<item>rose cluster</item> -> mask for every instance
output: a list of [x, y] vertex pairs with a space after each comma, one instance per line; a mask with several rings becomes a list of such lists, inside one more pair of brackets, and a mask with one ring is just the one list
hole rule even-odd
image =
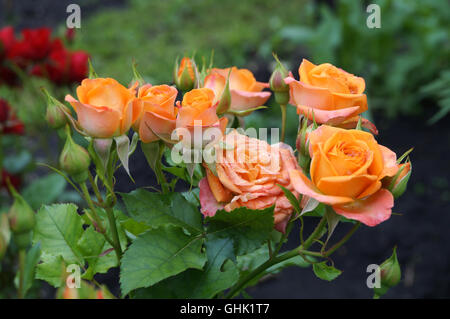
[[68, 49], [64, 44], [62, 38], [51, 38], [51, 29], [47, 28], [27, 29], [23, 29], [21, 33], [21, 37], [16, 37], [13, 27], [8, 26], [0, 29], [0, 84], [12, 85], [16, 85], [20, 83], [18, 71], [28, 74], [47, 78], [57, 85], [75, 83], [79, 82], [86, 77], [88, 69], [88, 54], [83, 51], [73, 51]]
[[[315, 65], [304, 59], [300, 65], [298, 82], [280, 63], [268, 83], [258, 82], [249, 70], [233, 67], [224, 69], [204, 68], [200, 72], [192, 59], [184, 58], [174, 69], [175, 86], [147, 84], [140, 78], [128, 88], [110, 78], [84, 79], [76, 91], [77, 99], [67, 94], [66, 99], [76, 111], [77, 119], [72, 121], [83, 134], [95, 139], [111, 139], [125, 136], [132, 126], [143, 144], [162, 143], [171, 148], [181, 141], [185, 147], [200, 147], [212, 155], [212, 161], [203, 161], [204, 177], [199, 183], [201, 211], [205, 216], [214, 216], [218, 209], [232, 210], [241, 207], [260, 210], [274, 206], [275, 228], [283, 233], [295, 210], [301, 209], [309, 203], [322, 203], [343, 217], [373, 226], [390, 218], [394, 200], [404, 191], [411, 172], [411, 163], [402, 156], [398, 161], [396, 154], [376, 141], [374, 134], [378, 134], [376, 127], [360, 115], [368, 109], [364, 79], [351, 74], [328, 63]], [[235, 130], [236, 118], [241, 118], [262, 107], [272, 93], [263, 90], [270, 86], [276, 101], [285, 106], [288, 102], [296, 107], [299, 115], [299, 132], [297, 138], [297, 157], [291, 147], [281, 142], [273, 145]], [[219, 137], [207, 138], [205, 132], [216, 128]], [[298, 209], [293, 202], [292, 198], [298, 200]], [[176, 99], [183, 92], [181, 100]]]

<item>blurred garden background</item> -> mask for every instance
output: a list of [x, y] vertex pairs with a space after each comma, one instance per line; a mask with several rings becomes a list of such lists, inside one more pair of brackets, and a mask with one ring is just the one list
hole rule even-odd
[[[285, 65], [298, 78], [297, 68], [304, 57], [316, 64], [328, 62], [365, 78], [370, 112], [367, 116], [373, 120], [380, 132], [378, 142], [401, 154], [414, 146], [411, 156], [413, 171], [408, 190], [396, 203], [393, 217], [376, 228], [362, 227], [333, 260], [343, 274], [331, 284], [315, 278], [308, 269], [290, 268], [247, 291], [254, 298], [371, 298], [372, 292], [366, 287], [367, 265], [384, 261], [396, 244], [403, 273], [400, 285], [387, 293], [386, 298], [450, 298], [450, 186], [450, 115], [450, 3], [442, 0], [328, 1], [222, 0], [131, 0], [27, 1], [0, 0], [0, 27], [13, 26], [18, 36], [24, 28], [50, 27], [54, 37], [60, 37], [70, 50], [87, 52], [99, 76], [114, 78], [127, 85], [133, 77], [131, 65], [135, 61], [141, 74], [152, 84], [172, 83], [172, 72], [176, 57], [195, 55], [198, 64], [214, 55], [214, 65], [220, 67], [235, 66], [252, 70], [257, 80], [267, 82], [275, 64], [272, 53], [276, 53]], [[76, 83], [51, 82], [43, 76], [30, 78], [25, 74], [19, 74], [21, 85], [13, 85], [0, 82], [0, 98], [6, 100], [24, 126], [24, 133], [2, 136], [3, 173], [15, 177], [23, 195], [36, 209], [43, 203], [76, 201], [78, 195], [69, 188], [63, 179], [38, 163], [56, 164], [61, 146], [57, 134], [47, 127], [44, 116], [46, 101], [38, 87], [45, 86], [60, 99], [74, 90]], [[271, 100], [269, 109], [255, 112], [245, 120], [247, 127], [280, 127], [281, 117], [279, 107]], [[130, 168], [138, 186], [155, 185], [155, 179], [142, 154], [137, 151], [131, 160]], [[66, 25], [66, 6], [75, 2], [81, 7], [81, 27], [68, 37]], [[15, 264], [3, 261], [0, 271], [0, 297], [11, 296], [10, 287]], [[381, 7], [381, 28], [368, 29], [366, 8], [373, 2]], [[298, 122], [295, 107], [288, 108], [287, 142], [294, 146]], [[54, 298], [54, 289], [40, 281], [33, 285], [31, 297]], [[99, 276], [98, 281], [107, 283], [113, 292], [119, 288], [109, 274]], [[120, 176], [119, 191], [129, 191], [137, 186]], [[5, 187], [1, 193], [0, 212], [7, 210], [8, 194]], [[348, 224], [336, 229], [336, 239], [346, 233]], [[297, 238], [290, 238], [291, 249], [297, 244]]]

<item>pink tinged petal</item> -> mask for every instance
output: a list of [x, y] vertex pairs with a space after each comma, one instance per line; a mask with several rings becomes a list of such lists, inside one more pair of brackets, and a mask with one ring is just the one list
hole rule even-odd
[[322, 124], [322, 123], [334, 125], [339, 123], [343, 121], [349, 117], [351, 117], [357, 114], [360, 106], [356, 106], [343, 109], [335, 110], [324, 110], [305, 106], [297, 105], [297, 110], [308, 118], [308, 119], [312, 120], [314, 119], [317, 123]]
[[236, 111], [243, 111], [252, 108], [264, 105], [271, 95], [271, 92], [250, 92], [238, 90], [230, 90], [231, 94], [231, 102], [230, 109]]
[[299, 170], [290, 170], [289, 173], [292, 185], [297, 192], [299, 193], [315, 199], [320, 202], [330, 205], [350, 203], [354, 201], [351, 197], [337, 196], [330, 196], [322, 194], [303, 173]]
[[398, 169], [396, 154], [392, 151], [386, 147], [382, 145], [379, 145], [380, 150], [382, 155], [384, 166], [382, 173], [380, 177], [381, 179], [385, 176], [393, 176], [397, 173]]
[[120, 113], [116, 110], [106, 107], [95, 107], [91, 105], [81, 103], [69, 95], [66, 95], [65, 100], [73, 106], [77, 114], [77, 119], [80, 125], [86, 133], [92, 137], [101, 138], [108, 138], [116, 135], [120, 135]]
[[332, 206], [336, 213], [350, 219], [359, 221], [368, 226], [375, 226], [390, 218], [392, 209], [394, 205], [394, 199], [392, 194], [387, 189], [382, 189], [370, 196], [346, 205], [338, 205]]
[[214, 216], [217, 210], [223, 209], [223, 206], [218, 203], [215, 198], [211, 190], [208, 182], [206, 177], [199, 181], [199, 187], [200, 189], [199, 196], [201, 207], [201, 212], [205, 217], [207, 216], [211, 217]]
[[289, 221], [289, 219], [290, 215], [279, 214], [276, 216], [284, 217], [277, 223], [276, 223], [274, 228], [278, 231], [284, 234], [285, 232], [286, 227]]

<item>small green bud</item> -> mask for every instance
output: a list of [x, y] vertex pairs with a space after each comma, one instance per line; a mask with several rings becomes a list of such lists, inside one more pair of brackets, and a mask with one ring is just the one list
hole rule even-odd
[[9, 225], [11, 231], [16, 234], [19, 233], [27, 233], [31, 231], [34, 227], [35, 223], [35, 214], [33, 210], [20, 194], [19, 194], [9, 182], [9, 179], [7, 182], [12, 195], [14, 199], [13, 205], [10, 208], [8, 213]]
[[66, 129], [67, 134], [66, 142], [62, 152], [61, 153], [59, 161], [60, 163], [60, 167], [66, 172], [77, 182], [81, 182], [85, 181], [88, 177], [88, 171], [90, 164], [90, 158], [89, 154], [86, 149], [79, 145], [74, 142], [71, 136], [70, 129]]
[[46, 121], [48, 122], [49, 126], [55, 129], [59, 129], [68, 123], [67, 114], [71, 114], [70, 110], [62, 103], [50, 95], [46, 89], [42, 88], [43, 93], [46, 95], [47, 100]]
[[400, 282], [401, 278], [401, 269], [397, 257], [396, 251], [396, 247], [394, 247], [393, 254], [385, 261], [380, 265], [380, 277], [381, 283], [380, 281], [381, 287], [379, 288], [374, 288], [375, 295], [380, 296], [386, 293], [388, 289], [396, 285]]

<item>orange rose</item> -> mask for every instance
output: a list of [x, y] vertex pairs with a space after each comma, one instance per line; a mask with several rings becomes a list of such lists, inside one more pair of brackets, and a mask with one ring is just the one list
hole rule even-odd
[[[180, 129], [187, 129], [191, 135], [195, 132], [194, 128], [199, 126], [202, 130], [203, 133], [203, 129], [217, 127], [223, 133], [225, 130], [227, 122], [227, 118], [224, 117], [219, 119], [216, 113], [216, 104], [214, 104], [214, 100], [215, 96], [213, 90], [206, 88], [201, 88], [199, 89], [195, 89], [188, 92], [184, 95], [181, 107], [178, 112], [178, 115], [176, 121], [176, 127], [179, 133], [180, 131]], [[185, 134], [180, 132], [179, 134], [183, 135]]]
[[77, 87], [77, 95], [79, 100], [74, 99], [71, 95], [66, 95], [65, 100], [71, 104], [75, 110], [77, 114], [79, 124], [88, 135], [95, 138], [109, 138], [119, 136], [125, 134], [136, 120], [140, 113], [140, 107], [135, 102], [135, 90], [137, 84], [129, 89], [123, 86], [115, 80], [111, 78], [98, 78], [96, 79], [84, 79], [79, 87]]
[[[256, 81], [251, 71], [244, 69], [238, 69], [232, 66], [229, 81], [229, 85], [231, 96], [230, 109], [236, 111], [244, 111], [262, 105], [269, 99], [271, 92], [261, 92], [263, 89], [268, 87], [268, 84]], [[216, 97], [214, 102], [219, 102], [224, 91], [230, 68], [222, 69], [213, 68], [205, 78], [204, 82], [204, 86], [213, 89]]]
[[264, 141], [242, 135], [235, 130], [223, 137], [223, 142], [227, 145], [226, 149], [221, 148], [220, 144], [216, 144], [216, 165], [217, 177], [206, 167], [207, 176], [200, 181], [200, 193], [201, 211], [206, 216], [213, 216], [217, 209], [224, 209], [228, 211], [243, 206], [252, 209], [263, 209], [275, 205], [274, 214], [276, 229], [283, 232], [292, 212], [293, 208], [278, 184], [290, 189], [297, 197], [298, 193], [292, 187], [288, 171], [298, 169], [295, 157], [290, 147], [284, 144], [270, 145]]
[[[328, 63], [325, 63], [317, 66], [305, 59], [304, 58], [299, 68], [300, 81], [297, 81], [291, 76], [285, 79], [290, 88], [290, 103], [297, 106], [297, 111], [312, 120], [314, 115], [315, 121], [320, 124], [324, 123], [334, 125], [343, 123], [347, 125], [352, 122], [354, 128], [358, 119], [357, 116], [367, 110], [367, 98], [364, 93], [365, 87], [365, 82], [363, 78], [355, 76]], [[364, 123], [373, 128], [366, 119]]]
[[396, 154], [387, 148], [378, 144], [372, 134], [358, 130], [346, 130], [325, 125], [309, 133], [309, 152], [311, 156], [310, 180], [299, 170], [293, 170], [289, 172], [292, 183], [296, 191], [333, 207], [336, 213], [350, 219], [358, 220], [369, 226], [375, 226], [390, 217], [393, 204], [393, 197], [391, 193], [382, 187], [382, 179], [387, 176], [394, 176], [398, 169], [396, 162]]
[[152, 86], [148, 84], [141, 87], [138, 92], [138, 96], [137, 101], [141, 104], [142, 114], [133, 127], [139, 134], [141, 141], [145, 143], [149, 143], [161, 139], [166, 140], [170, 140], [171, 134], [176, 127], [176, 116], [179, 108], [175, 107], [175, 102], [178, 92], [176, 88], [171, 86], [166, 85]]

